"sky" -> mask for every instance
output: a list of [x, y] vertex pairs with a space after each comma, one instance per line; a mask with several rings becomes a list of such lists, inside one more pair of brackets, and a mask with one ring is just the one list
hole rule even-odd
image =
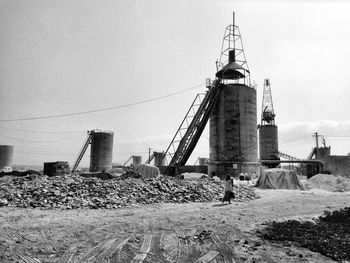
[[[215, 78], [215, 61], [219, 58], [225, 27], [232, 23], [233, 10], [243, 39], [244, 48], [252, 79], [257, 84], [258, 120], [260, 115], [264, 78], [270, 78], [274, 108], [279, 132], [279, 147], [282, 152], [301, 158], [306, 158], [315, 144], [313, 133], [317, 132], [325, 137], [327, 145], [331, 145], [333, 155], [347, 155], [350, 151], [350, 89], [350, 18], [348, 14], [350, 4], [345, 2], [284, 2], [188, 1], [139, 1], [121, 0], [115, 1], [69, 0], [0, 0], [0, 144], [14, 145], [14, 163], [41, 165], [45, 162], [62, 160], [69, 162], [71, 166], [83, 145], [88, 130], [97, 129], [114, 131], [113, 163], [123, 163], [132, 155], [142, 155], [143, 161], [147, 160], [149, 149], [161, 151], [166, 149], [197, 93], [205, 92], [205, 78]], [[207, 127], [187, 164], [193, 164], [198, 157], [209, 157], [208, 139], [209, 132]], [[78, 115], [30, 120], [15, 120], [29, 118], [62, 115], [106, 108], [114, 109]], [[82, 165], [89, 165], [89, 151], [82, 160]]]

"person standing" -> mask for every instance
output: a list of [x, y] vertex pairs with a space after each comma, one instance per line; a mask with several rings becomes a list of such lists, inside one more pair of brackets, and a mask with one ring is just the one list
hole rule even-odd
[[235, 194], [233, 192], [233, 180], [229, 174], [226, 175], [225, 186], [225, 191], [224, 196], [222, 200], [222, 204], [223, 203], [226, 201], [230, 202], [229, 203], [229, 204], [231, 203], [231, 199], [233, 199], [235, 198]]

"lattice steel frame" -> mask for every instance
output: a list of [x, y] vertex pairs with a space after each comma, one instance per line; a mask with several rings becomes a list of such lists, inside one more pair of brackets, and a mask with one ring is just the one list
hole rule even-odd
[[273, 106], [272, 94], [270, 85], [270, 81], [269, 79], [265, 79], [264, 81], [263, 90], [262, 110], [261, 111], [261, 125], [267, 125], [265, 124], [271, 125], [275, 125], [275, 116]]
[[217, 72], [228, 63], [229, 59], [229, 51], [235, 50], [236, 63], [245, 68], [248, 74], [246, 77], [248, 83], [244, 83], [251, 87], [250, 78], [250, 73], [243, 46], [243, 42], [239, 28], [235, 23], [235, 13], [233, 13], [233, 24], [226, 27], [222, 43], [221, 53], [220, 54], [220, 58], [217, 64]]

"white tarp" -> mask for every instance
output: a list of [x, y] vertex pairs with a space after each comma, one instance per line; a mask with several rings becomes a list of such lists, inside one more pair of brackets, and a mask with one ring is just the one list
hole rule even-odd
[[278, 168], [274, 168], [272, 169], [267, 169], [262, 172], [257, 181], [255, 186], [260, 188], [277, 189], [303, 189], [302, 183], [299, 180], [295, 172], [293, 171]]
[[142, 164], [137, 167], [136, 171], [141, 174], [143, 179], [155, 178], [156, 177], [160, 174], [160, 171], [158, 167], [147, 164]]

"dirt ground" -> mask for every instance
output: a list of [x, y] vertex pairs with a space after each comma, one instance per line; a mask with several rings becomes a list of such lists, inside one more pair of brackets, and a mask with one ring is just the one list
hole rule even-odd
[[218, 202], [206, 203], [171, 204], [156, 204], [124, 209], [108, 210], [69, 210], [59, 211], [32, 209], [0, 208], [0, 262], [137, 262], [300, 262], [333, 262], [331, 259], [305, 249], [296, 247], [290, 243], [272, 243], [259, 238], [255, 231], [264, 227], [264, 222], [271, 220], [284, 220], [292, 218], [309, 218], [320, 216], [324, 210], [335, 210], [350, 205], [350, 192], [336, 193], [313, 189], [308, 191], [292, 190], [267, 190], [257, 189], [260, 199], [244, 203], [233, 202], [225, 205]]

